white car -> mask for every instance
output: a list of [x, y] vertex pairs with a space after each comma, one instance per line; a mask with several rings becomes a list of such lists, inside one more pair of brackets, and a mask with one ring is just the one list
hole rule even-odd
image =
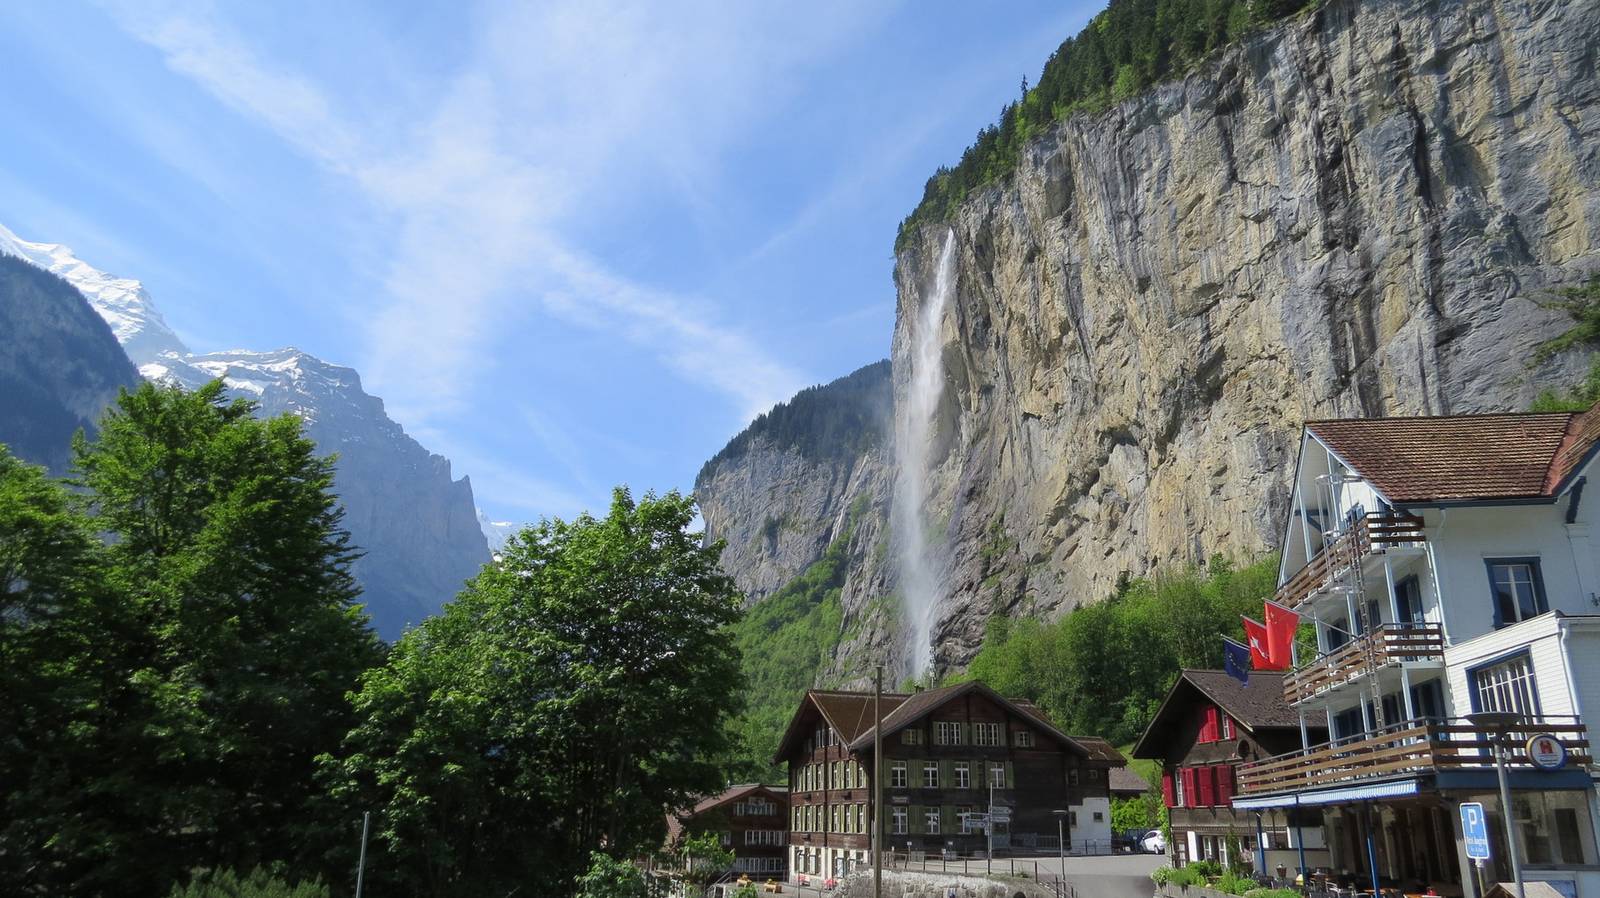
[[1144, 852], [1154, 854], [1165, 854], [1165, 840], [1160, 830], [1152, 830], [1144, 835], [1139, 841], [1139, 845]]

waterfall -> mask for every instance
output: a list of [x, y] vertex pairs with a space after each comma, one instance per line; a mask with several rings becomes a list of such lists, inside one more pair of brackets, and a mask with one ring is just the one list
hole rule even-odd
[[932, 295], [923, 303], [910, 336], [908, 385], [903, 406], [897, 409], [895, 443], [897, 471], [891, 524], [899, 543], [900, 583], [909, 631], [910, 675], [924, 677], [931, 663], [931, 629], [934, 607], [939, 597], [937, 570], [925, 530], [924, 509], [929, 493], [930, 456], [936, 415], [944, 384], [940, 323], [955, 286], [955, 234], [947, 230], [939, 258]]

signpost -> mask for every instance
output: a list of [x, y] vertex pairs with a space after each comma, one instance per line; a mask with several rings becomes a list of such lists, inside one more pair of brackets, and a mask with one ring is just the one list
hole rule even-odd
[[1461, 821], [1466, 853], [1469, 859], [1481, 862], [1490, 859], [1490, 847], [1486, 815], [1483, 804], [1478, 802], [1462, 802], [1460, 806]]

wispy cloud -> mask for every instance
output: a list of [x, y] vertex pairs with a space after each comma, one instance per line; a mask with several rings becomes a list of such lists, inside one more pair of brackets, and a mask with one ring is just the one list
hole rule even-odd
[[[166, 64], [324, 168], [354, 184], [394, 230], [393, 247], [378, 308], [360, 311], [370, 344], [364, 375], [402, 415], [423, 421], [451, 408], [485, 370], [484, 349], [494, 336], [493, 323], [517, 310], [517, 300], [535, 296], [546, 312], [567, 322], [620, 335], [655, 355], [662, 364], [687, 381], [712, 385], [749, 417], [788, 395], [807, 379], [740, 332], [697, 298], [625, 277], [563, 237], [589, 197], [620, 180], [664, 184], [681, 194], [685, 207], [708, 216], [714, 204], [703, 194], [724, 146], [747, 124], [783, 71], [824, 53], [857, 23], [882, 15], [886, 5], [834, 2], [835, 10], [774, 13], [718, 3], [693, 3], [672, 10], [604, 2], [559, 2], [548, 5], [491, 4], [482, 10], [474, 49], [441, 91], [396, 90], [397, 97], [430, 96], [429, 105], [377, 119], [342, 103], [338, 89], [274, 60], [222, 20], [199, 13], [117, 8], [123, 29], [163, 53]], [[652, 159], [653, 171], [626, 171], [620, 160]]]

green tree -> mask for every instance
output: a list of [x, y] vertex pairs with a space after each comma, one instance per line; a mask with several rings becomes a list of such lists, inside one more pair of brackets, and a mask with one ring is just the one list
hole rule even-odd
[[87, 517], [74, 508], [66, 491], [34, 467], [21, 462], [0, 445], [0, 696], [0, 846], [0, 879], [14, 895], [93, 894], [110, 891], [116, 880], [106, 872], [139, 838], [138, 830], [115, 825], [121, 814], [134, 812], [139, 798], [160, 799], [155, 795], [132, 795], [123, 768], [147, 742], [141, 692], [118, 662], [129, 635], [126, 603], [108, 588], [104, 552]]
[[[224, 401], [220, 381], [192, 393], [148, 384], [121, 395], [93, 442], [79, 436], [73, 445], [80, 500], [109, 545], [84, 550], [80, 540], [66, 540], [76, 553], [93, 555], [67, 614], [24, 613], [54, 651], [55, 671], [70, 675], [30, 703], [31, 708], [73, 707], [57, 724], [67, 736], [35, 764], [5, 771], [31, 805], [9, 812], [32, 820], [32, 834], [21, 837], [21, 859], [40, 891], [90, 895], [162, 893], [194, 863], [243, 869], [296, 856], [314, 795], [314, 758], [335, 745], [350, 725], [349, 692], [362, 669], [380, 659], [378, 644], [355, 605], [348, 541], [331, 488], [332, 460], [318, 457], [293, 416], [257, 421], [251, 403]], [[18, 857], [0, 849], [0, 865]], [[27, 732], [51, 733], [29, 721]]]
[[601, 852], [593, 852], [590, 856], [590, 867], [576, 879], [576, 898], [645, 898], [647, 891], [643, 876], [634, 865], [626, 861], [615, 859]]
[[703, 891], [733, 865], [736, 856], [732, 851], [723, 847], [718, 834], [708, 831], [685, 840], [681, 850], [686, 862], [685, 878]]
[[739, 667], [728, 629], [739, 615], [739, 596], [718, 565], [721, 544], [706, 546], [688, 528], [694, 516], [693, 501], [674, 493], [637, 501], [620, 488], [605, 519], [547, 520], [517, 535], [441, 614], [401, 638], [386, 665], [367, 674], [354, 701], [360, 722], [348, 735], [342, 757], [324, 759], [324, 773], [336, 802], [375, 811], [377, 864], [391, 880], [390, 893], [438, 896], [500, 894], [519, 886], [531, 893], [564, 891], [581, 874], [596, 849], [621, 858], [659, 847], [665, 835], [663, 809], [687, 808], [694, 797], [723, 788], [729, 717], [738, 710]]

